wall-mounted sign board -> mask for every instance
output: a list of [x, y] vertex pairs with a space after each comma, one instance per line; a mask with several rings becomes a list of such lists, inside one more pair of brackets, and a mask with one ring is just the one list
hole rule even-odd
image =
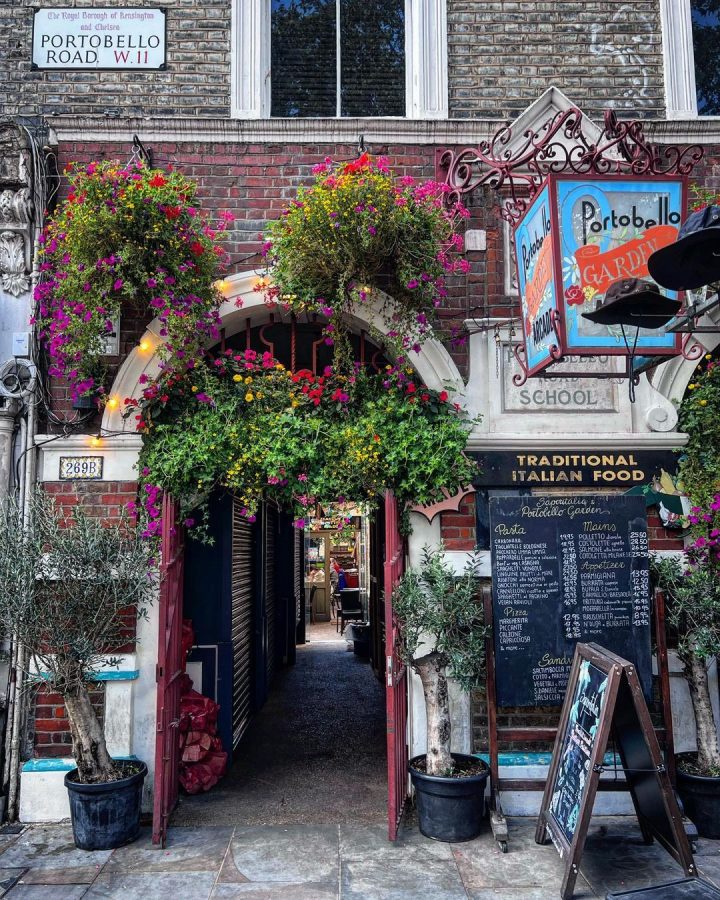
[[[569, 355], [584, 356], [628, 356], [628, 347], [621, 326], [593, 323], [582, 316], [597, 307], [614, 281], [627, 277], [649, 278], [647, 260], [652, 253], [676, 240], [686, 206], [686, 182], [682, 176], [656, 176], [650, 180], [628, 176], [575, 176], [550, 174], [514, 230], [514, 238], [523, 326], [525, 375], [533, 377]], [[661, 328], [653, 329], [631, 329], [631, 342], [643, 357], [670, 357], [680, 353], [680, 337]], [[665, 292], [674, 299], [676, 292]]]
[[659, 748], [634, 664], [593, 643], [580, 644], [576, 648], [536, 830], [536, 841], [543, 845], [549, 836], [565, 863], [565, 872], [560, 894], [561, 900], [572, 897], [611, 731], [645, 842], [656, 839], [683, 868], [687, 875], [695, 875], [696, 871], [681, 816]]
[[562, 706], [576, 642], [597, 641], [635, 662], [646, 696], [651, 697], [650, 597], [649, 562], [645, 500], [640, 496], [512, 496], [490, 498], [490, 517], [496, 693], [498, 706]]
[[35, 9], [33, 24], [32, 69], [97, 70], [161, 70], [166, 68], [166, 12], [164, 8], [127, 7], [108, 8], [107, 7], [59, 7]]
[[638, 485], [648, 485], [664, 471], [675, 472], [678, 455], [670, 450], [574, 450], [565, 448], [536, 450], [530, 444], [521, 451], [497, 451], [475, 452], [470, 454], [478, 462], [480, 470], [474, 481], [474, 486], [491, 488], [510, 487], [514, 488], [579, 487], [603, 488], [610, 487], [628, 489]]
[[103, 476], [103, 456], [61, 456], [59, 460], [59, 480], [101, 480]]

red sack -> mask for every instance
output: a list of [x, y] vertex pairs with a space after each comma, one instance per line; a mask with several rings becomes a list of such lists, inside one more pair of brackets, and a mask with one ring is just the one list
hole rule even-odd
[[209, 752], [202, 762], [208, 766], [213, 775], [218, 779], [226, 773], [227, 767], [227, 762], [228, 754], [224, 752]]

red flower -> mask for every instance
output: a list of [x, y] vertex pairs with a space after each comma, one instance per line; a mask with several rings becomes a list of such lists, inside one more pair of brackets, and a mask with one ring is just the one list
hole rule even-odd
[[181, 208], [178, 206], [168, 206], [163, 209], [167, 218], [172, 220], [176, 219], [180, 216], [181, 212]]
[[421, 400], [424, 402], [426, 402], [430, 399], [430, 395], [426, 393], [423, 393], [421, 396]]
[[565, 290], [565, 298], [569, 306], [570, 305], [582, 305], [585, 301], [585, 295], [579, 285], [573, 284]]
[[443, 403], [447, 402], [448, 398], [448, 392], [443, 390], [439, 395], [439, 401]]
[[204, 252], [204, 247], [199, 241], [195, 241], [190, 244], [190, 250], [194, 255], [199, 256]]
[[346, 173], [355, 173], [370, 168], [371, 162], [369, 154], [365, 152], [355, 161], [345, 165], [343, 171]]
[[150, 187], [157, 188], [165, 186], [167, 182], [164, 177], [160, 174], [153, 176], [148, 183]]
[[416, 387], [413, 383], [409, 383], [406, 390], [408, 394], [412, 394], [416, 392]]

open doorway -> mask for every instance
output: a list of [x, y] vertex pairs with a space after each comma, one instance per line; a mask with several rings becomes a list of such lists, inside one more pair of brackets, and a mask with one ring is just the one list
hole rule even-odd
[[361, 509], [343, 510], [343, 528], [319, 515], [303, 533], [280, 511], [266, 505], [253, 525], [239, 515], [237, 502], [228, 495], [216, 498], [209, 515], [212, 544], [186, 543], [184, 617], [191, 620], [195, 637], [186, 668], [196, 690], [220, 703], [217, 729], [229, 758], [228, 772], [209, 792], [181, 796], [172, 823], [178, 825], [219, 824], [383, 823], [387, 815], [386, 687], [379, 677], [383, 665], [374, 648], [382, 643], [383, 622], [377, 600], [383, 547], [375, 548], [379, 523]]

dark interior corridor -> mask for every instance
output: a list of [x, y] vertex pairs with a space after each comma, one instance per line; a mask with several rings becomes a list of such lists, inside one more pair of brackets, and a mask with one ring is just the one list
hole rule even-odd
[[381, 823], [387, 816], [387, 790], [384, 686], [376, 678], [369, 663], [346, 649], [346, 644], [325, 628], [310, 635], [310, 642], [297, 647], [297, 663], [278, 672], [266, 704], [254, 719], [237, 750], [231, 770], [209, 793], [192, 796], [182, 795], [172, 819], [173, 825], [345, 823]]

